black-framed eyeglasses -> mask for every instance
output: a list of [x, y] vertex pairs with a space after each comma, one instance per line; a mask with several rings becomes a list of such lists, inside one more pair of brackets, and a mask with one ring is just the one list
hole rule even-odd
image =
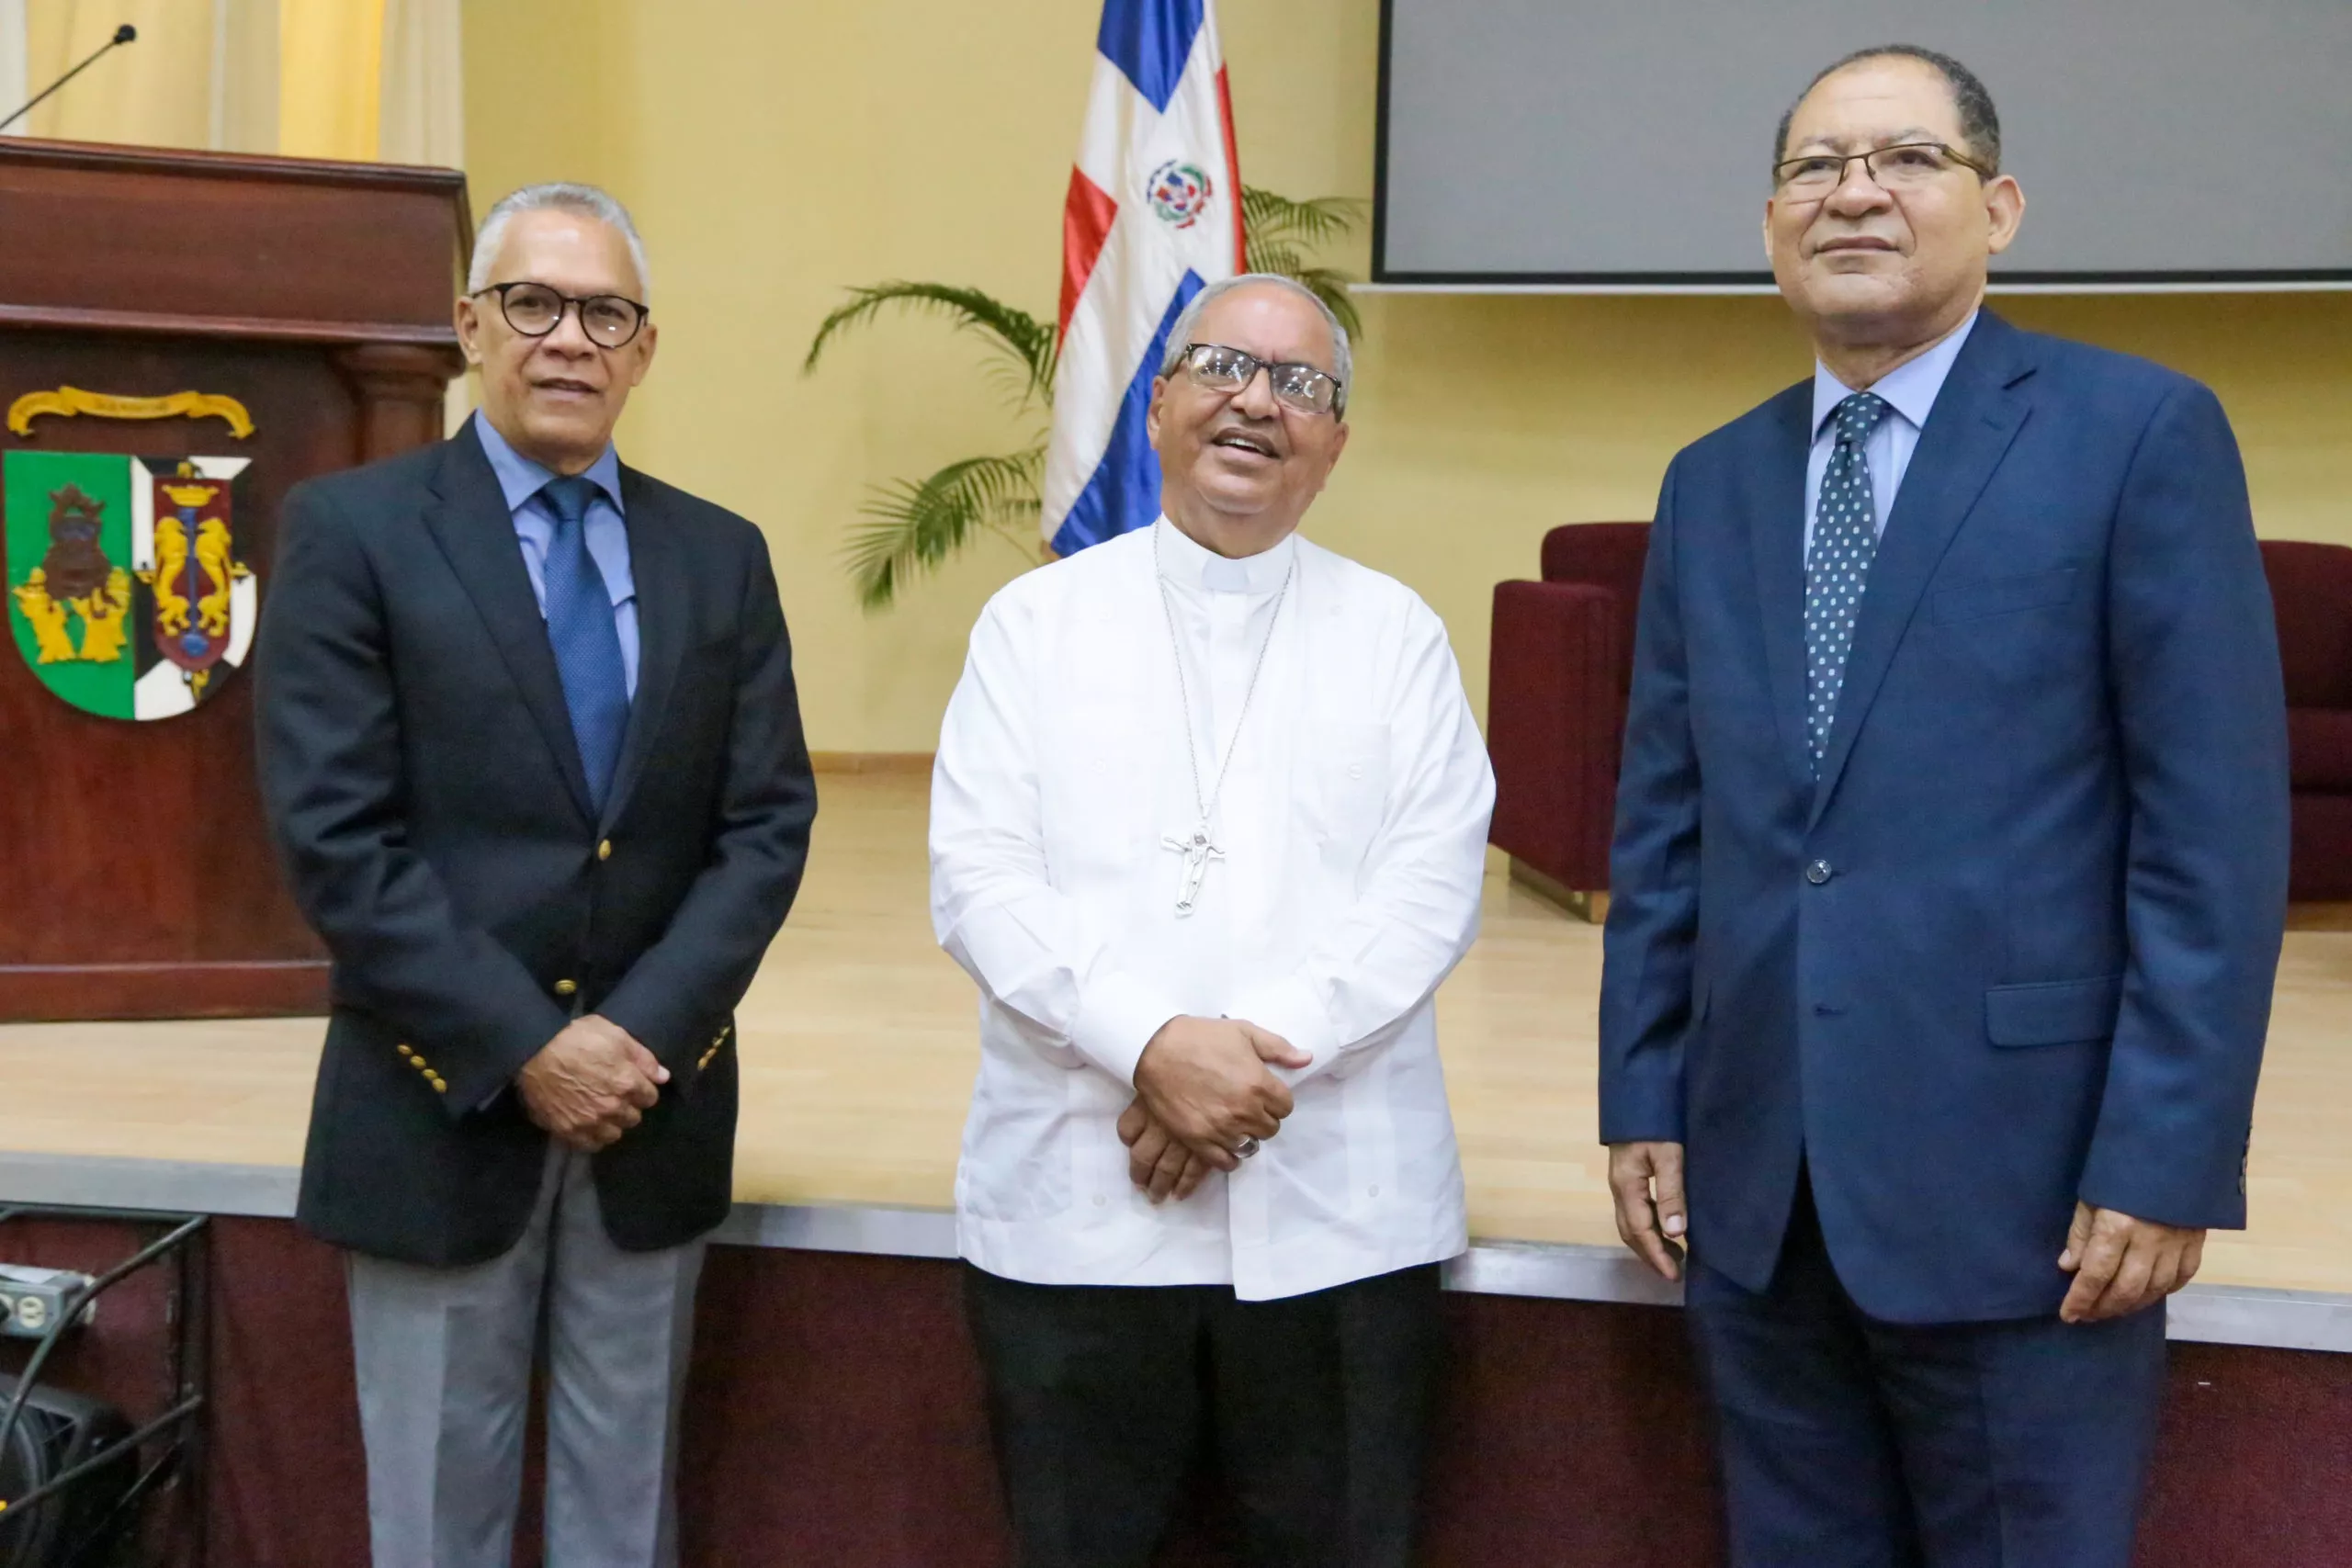
[[1774, 183], [1780, 190], [1796, 197], [1825, 196], [1841, 186], [1852, 162], [1861, 161], [1874, 183], [1891, 192], [1927, 186], [1955, 168], [1966, 168], [1989, 180], [1994, 175], [1987, 165], [1939, 141], [1900, 143], [1855, 153], [1815, 152], [1785, 160], [1774, 165]]
[[1244, 391], [1262, 368], [1268, 373], [1272, 394], [1283, 405], [1304, 414], [1340, 413], [1345, 410], [1345, 389], [1336, 378], [1315, 367], [1301, 363], [1263, 361], [1241, 350], [1220, 344], [1192, 343], [1182, 351], [1182, 357], [1193, 382], [1204, 389], [1231, 396]]
[[650, 307], [618, 295], [604, 294], [582, 298], [568, 296], [546, 285], [530, 281], [509, 281], [473, 291], [475, 297], [484, 293], [497, 294], [503, 318], [517, 333], [535, 338], [546, 337], [558, 329], [567, 310], [576, 309], [582, 332], [591, 341], [606, 349], [619, 349], [634, 339], [650, 315]]

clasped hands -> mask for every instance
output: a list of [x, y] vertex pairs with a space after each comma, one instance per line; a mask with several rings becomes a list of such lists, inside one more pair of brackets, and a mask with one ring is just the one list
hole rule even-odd
[[[2151, 1305], [2190, 1282], [2200, 1267], [2205, 1230], [2168, 1225], [2078, 1201], [2067, 1241], [2056, 1267], [2075, 1277], [2058, 1314], [2065, 1323], [2086, 1323], [2121, 1317]], [[1679, 1280], [1688, 1227], [1683, 1173], [1684, 1145], [1675, 1142], [1630, 1142], [1610, 1145], [1609, 1176], [1620, 1239], [1668, 1280]]]
[[1130, 1177], [1156, 1205], [1170, 1197], [1187, 1199], [1212, 1170], [1232, 1171], [1240, 1162], [1237, 1150], [1248, 1141], [1272, 1138], [1295, 1107], [1292, 1093], [1267, 1066], [1304, 1068], [1313, 1057], [1272, 1032], [1242, 1021], [1179, 1016], [1162, 1025], [1148, 1044], [1134, 1071], [1137, 1096], [1118, 1120], [1118, 1134], [1130, 1151]]
[[572, 1021], [524, 1066], [514, 1081], [530, 1121], [568, 1146], [589, 1154], [604, 1149], [639, 1123], [671, 1075], [653, 1055], [626, 1031], [600, 1015], [587, 1014]]

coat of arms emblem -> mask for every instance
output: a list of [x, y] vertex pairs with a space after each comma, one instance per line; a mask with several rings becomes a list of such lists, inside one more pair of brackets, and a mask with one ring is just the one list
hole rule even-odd
[[5, 588], [11, 629], [24, 660], [54, 695], [94, 715], [144, 721], [184, 714], [215, 694], [250, 650], [258, 608], [257, 580], [237, 555], [233, 502], [250, 459], [239, 457], [157, 458], [14, 450], [0, 456], [0, 538], [5, 538]]
[[1156, 168], [1145, 184], [1149, 207], [1161, 220], [1179, 230], [1192, 228], [1205, 212], [1216, 189], [1210, 177], [1199, 165], [1173, 159]]

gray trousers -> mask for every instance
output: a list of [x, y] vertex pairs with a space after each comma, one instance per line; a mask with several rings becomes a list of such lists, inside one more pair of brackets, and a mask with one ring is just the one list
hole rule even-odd
[[601, 1219], [588, 1156], [552, 1143], [537, 1203], [523, 1239], [501, 1258], [464, 1269], [428, 1268], [347, 1254], [346, 1266], [364, 1438], [374, 1568], [508, 1568], [523, 1467], [526, 1411], [539, 1325], [547, 1325], [547, 1568], [673, 1568], [677, 1561], [674, 1491], [679, 1418], [704, 1243], [652, 1253], [622, 1252], [610, 1242]]

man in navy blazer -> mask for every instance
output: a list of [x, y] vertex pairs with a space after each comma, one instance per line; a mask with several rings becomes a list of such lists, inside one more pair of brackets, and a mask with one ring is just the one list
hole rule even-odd
[[2164, 1297], [2194, 1276], [2205, 1230], [2245, 1224], [2244, 1161], [2284, 915], [2288, 800], [2283, 698], [2274, 626], [2233, 434], [2208, 389], [2148, 363], [2015, 329], [1982, 309], [1989, 257], [2011, 243], [2023, 211], [1988, 94], [1957, 61], [1905, 46], [1863, 51], [1824, 71], [1783, 120], [1764, 234], [1780, 288], [1813, 336], [1816, 375], [1679, 453], [1665, 479], [1645, 578], [1620, 791], [1601, 1006], [1600, 1111], [1622, 1235], [1668, 1279], [1689, 1241], [1689, 1315], [1720, 1427], [1734, 1562], [1757, 1568], [2123, 1568], [2164, 1382]]
[[481, 377], [482, 409], [449, 441], [295, 487], [259, 638], [257, 728], [265, 800], [293, 891], [335, 962], [297, 1215], [304, 1229], [345, 1250], [375, 1568], [504, 1568], [510, 1562], [534, 1381], [545, 1383], [545, 1560], [558, 1568], [674, 1568], [680, 1415], [705, 1239], [729, 1212], [738, 1101], [734, 1011], [798, 889], [816, 807], [786, 626], [764, 538], [752, 522], [620, 463], [612, 434], [655, 353], [643, 243], [624, 208], [594, 187], [553, 183], [509, 194], [485, 216], [455, 324]]

